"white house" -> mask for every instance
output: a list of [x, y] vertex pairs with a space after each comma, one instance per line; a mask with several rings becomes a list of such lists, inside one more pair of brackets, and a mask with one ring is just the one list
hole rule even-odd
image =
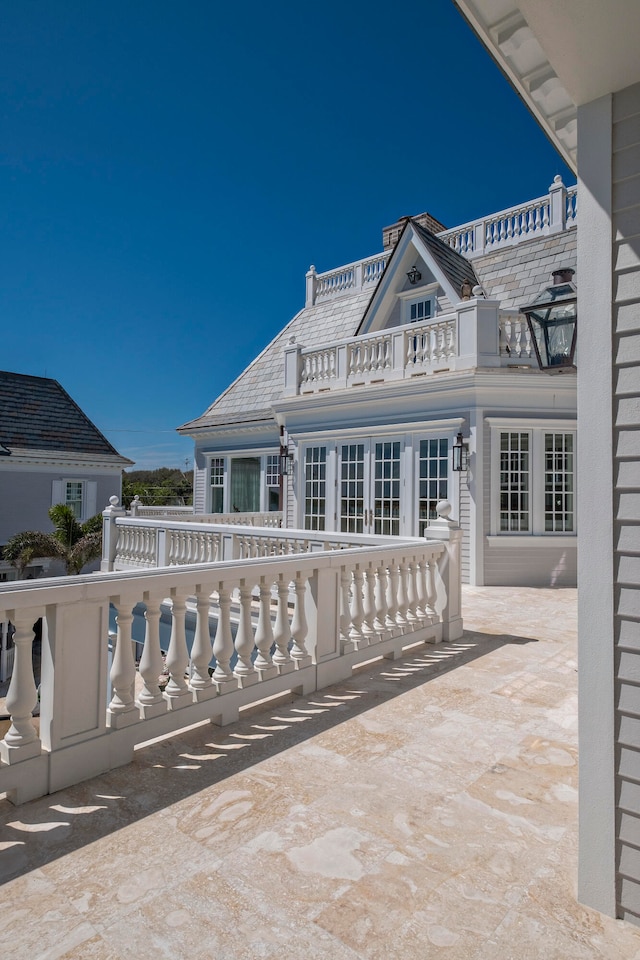
[[[0, 372], [0, 550], [10, 537], [25, 530], [51, 531], [52, 527], [47, 511], [54, 504], [65, 503], [72, 507], [78, 520], [82, 522], [100, 512], [111, 495], [121, 495], [121, 470], [132, 462], [120, 455], [87, 417], [56, 380], [8, 372]], [[15, 579], [15, 569], [0, 560], [0, 581]], [[36, 576], [49, 569], [51, 561], [43, 560], [32, 566], [29, 571]]]
[[640, 403], [640, 57], [640, 4], [633, 0], [457, 0], [457, 5], [567, 161], [580, 177], [580, 221], [577, 263], [581, 281], [578, 308], [579, 372], [578, 384], [581, 541], [578, 584], [579, 612], [580, 833], [579, 896], [584, 902], [614, 916], [640, 923]]
[[[311, 267], [306, 276], [306, 304], [233, 384], [199, 417], [178, 429], [195, 440], [195, 514], [283, 510], [285, 526], [316, 530], [421, 536], [438, 500], [448, 498], [464, 528], [463, 579], [475, 584], [575, 585], [578, 519], [575, 504], [576, 377], [572, 367], [555, 377], [540, 371], [521, 307], [531, 303], [559, 269], [576, 267], [576, 191], [555, 178], [546, 196], [448, 231], [428, 214], [403, 219], [383, 230], [383, 253], [319, 274]], [[285, 452], [286, 483], [281, 480], [280, 453]]]

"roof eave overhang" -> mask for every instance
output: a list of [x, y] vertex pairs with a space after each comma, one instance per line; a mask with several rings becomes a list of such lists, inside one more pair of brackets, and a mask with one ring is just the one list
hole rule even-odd
[[[498, 8], [493, 0], [453, 0], [454, 4], [484, 45], [513, 88], [521, 98], [570, 169], [577, 175], [577, 108], [565, 86], [555, 71], [517, 4], [513, 1], [511, 11], [505, 15], [503, 2]], [[499, 18], [495, 19], [494, 12], [499, 9]], [[524, 54], [525, 45], [528, 49], [526, 58]]]

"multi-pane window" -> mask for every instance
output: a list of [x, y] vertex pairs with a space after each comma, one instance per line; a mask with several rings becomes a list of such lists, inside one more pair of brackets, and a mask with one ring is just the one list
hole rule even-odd
[[213, 458], [211, 462], [210, 475], [211, 497], [211, 513], [223, 513], [224, 487], [224, 458], [218, 458]]
[[78, 521], [82, 521], [83, 505], [83, 483], [80, 481], [67, 481], [65, 485], [65, 503], [73, 512], [74, 516]]
[[340, 528], [342, 532], [363, 533], [364, 513], [364, 443], [341, 445], [340, 504]]
[[325, 530], [326, 502], [326, 447], [322, 446], [307, 447], [305, 455], [304, 523], [304, 528], [311, 530]]
[[572, 433], [546, 433], [544, 437], [544, 516], [545, 532], [574, 532], [574, 438]]
[[418, 322], [423, 320], [430, 319], [433, 315], [433, 298], [426, 299], [414, 302], [409, 305], [409, 316], [410, 322]]
[[439, 500], [448, 499], [448, 440], [441, 438], [420, 440], [419, 467], [419, 523], [418, 536], [424, 536], [429, 520], [437, 518], [436, 504]]
[[274, 455], [267, 455], [266, 459], [265, 470], [267, 493], [267, 509], [270, 511], [277, 511], [280, 507], [280, 459], [278, 454]]
[[400, 514], [400, 453], [401, 445], [399, 441], [386, 441], [375, 443], [374, 482], [374, 534], [399, 536]]
[[500, 461], [499, 468], [500, 474], [499, 487], [500, 495], [499, 526], [500, 532], [530, 532], [530, 438], [528, 432], [500, 432]]

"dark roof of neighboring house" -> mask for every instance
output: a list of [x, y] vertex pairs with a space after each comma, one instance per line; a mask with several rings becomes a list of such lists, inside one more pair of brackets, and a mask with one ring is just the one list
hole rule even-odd
[[112, 456], [124, 460], [115, 449], [66, 392], [58, 382], [52, 379], [0, 371], [0, 444], [6, 449], [16, 448]]

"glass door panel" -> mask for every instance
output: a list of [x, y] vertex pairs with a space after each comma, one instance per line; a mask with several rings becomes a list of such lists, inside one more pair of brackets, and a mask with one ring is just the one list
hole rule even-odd
[[365, 532], [364, 527], [365, 515], [365, 443], [341, 445], [340, 454], [340, 528], [341, 532], [360, 533]]
[[374, 534], [398, 536], [400, 532], [400, 517], [401, 513], [400, 498], [400, 465], [401, 445], [400, 441], [375, 442], [373, 480], [373, 508], [372, 525]]

